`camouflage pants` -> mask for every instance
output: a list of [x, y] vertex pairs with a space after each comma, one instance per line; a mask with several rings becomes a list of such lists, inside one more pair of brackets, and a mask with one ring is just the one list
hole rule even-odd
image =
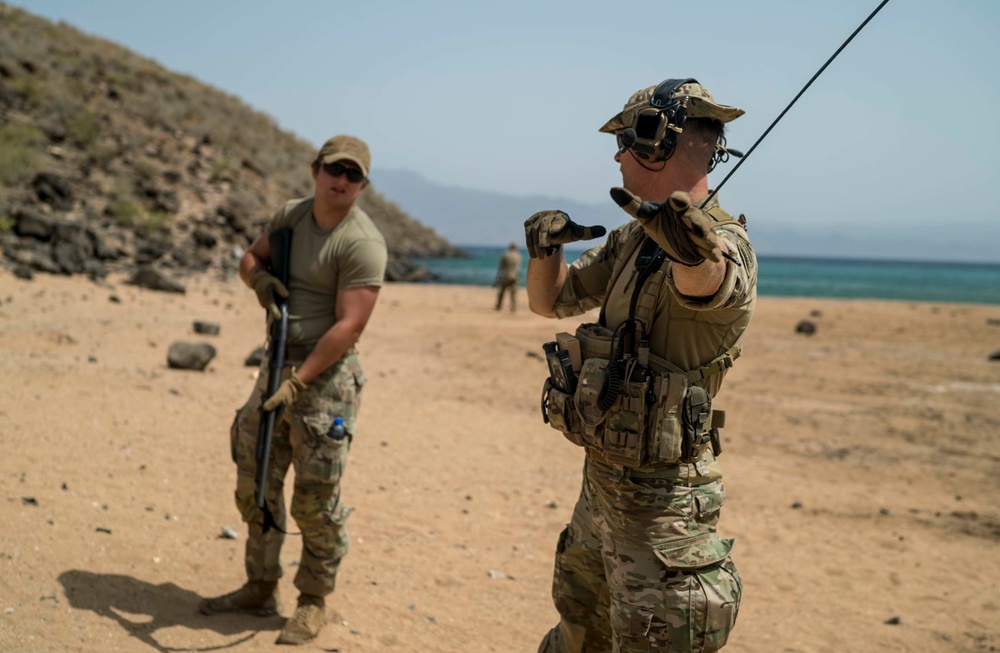
[[510, 311], [516, 311], [516, 305], [517, 279], [511, 280], [503, 280], [498, 283], [498, 292], [496, 306], [496, 311], [501, 309], [503, 300], [505, 293], [509, 292]]
[[[273, 432], [265, 500], [279, 528], [288, 531], [284, 492], [284, 480], [290, 466], [294, 467], [294, 488], [290, 512], [303, 538], [302, 554], [294, 585], [301, 593], [323, 596], [333, 592], [339, 563], [350, 546], [344, 523], [352, 510], [340, 501], [340, 481], [346, 465], [351, 438], [355, 432], [355, 420], [365, 379], [355, 353], [346, 355], [311, 382], [292, 406], [282, 412]], [[237, 466], [236, 504], [249, 530], [245, 554], [246, 573], [249, 580], [275, 581], [283, 575], [279, 554], [285, 535], [276, 529], [262, 533], [263, 513], [255, 503], [256, 451], [262, 396], [266, 391], [268, 365], [265, 359], [249, 400], [237, 413], [231, 429], [232, 457]], [[327, 436], [336, 415], [343, 417], [349, 437], [338, 441]], [[285, 366], [283, 377], [289, 373], [290, 367]]]
[[725, 644], [736, 619], [743, 584], [729, 556], [733, 540], [723, 540], [714, 532], [725, 496], [721, 480], [690, 487], [675, 484], [675, 478], [632, 478], [628, 471], [588, 459], [584, 471], [583, 487], [569, 525], [561, 532], [557, 548], [552, 596], [562, 620], [542, 641], [538, 653], [633, 653], [650, 651], [691, 652], [717, 651]]

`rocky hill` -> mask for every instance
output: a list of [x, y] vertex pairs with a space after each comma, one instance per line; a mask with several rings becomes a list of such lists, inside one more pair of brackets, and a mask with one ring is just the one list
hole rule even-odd
[[[308, 164], [316, 149], [238, 99], [119, 46], [0, 3], [0, 251], [0, 264], [27, 278], [37, 272], [102, 276], [111, 271], [160, 270], [173, 277], [206, 272], [233, 275], [240, 254], [259, 232], [272, 211], [287, 199], [312, 193]], [[426, 272], [407, 261], [412, 256], [459, 256], [463, 253], [369, 186], [359, 202], [384, 232], [390, 251], [389, 280], [426, 279]]]

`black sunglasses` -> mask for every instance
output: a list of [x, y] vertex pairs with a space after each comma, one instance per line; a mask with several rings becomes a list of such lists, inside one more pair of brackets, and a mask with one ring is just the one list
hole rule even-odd
[[[623, 136], [623, 132], [616, 132], [616, 138], [619, 154], [623, 154], [627, 151], [631, 151], [632, 154], [643, 160], [650, 160], [651, 157], [644, 153], [636, 151], [629, 146], [626, 147]], [[634, 146], [634, 137], [631, 142]]]
[[357, 183], [362, 181], [365, 177], [361, 170], [341, 164], [340, 161], [322, 165], [323, 170], [330, 176], [335, 178], [341, 175], [346, 174], [348, 181], [352, 183]]

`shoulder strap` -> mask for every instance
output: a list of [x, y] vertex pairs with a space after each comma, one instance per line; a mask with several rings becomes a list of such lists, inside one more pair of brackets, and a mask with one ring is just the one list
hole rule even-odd
[[636, 225], [631, 234], [622, 242], [620, 252], [616, 258], [614, 267], [606, 289], [605, 295], [601, 305], [599, 324], [606, 327], [605, 312], [608, 294], [615, 285], [618, 279], [631, 259], [632, 255], [641, 244], [645, 238], [645, 233], [641, 226]]
[[686, 371], [664, 359], [651, 353], [649, 357], [650, 366], [656, 371], [660, 373], [668, 372], [686, 375], [692, 383], [698, 383], [709, 377], [722, 372], [732, 367], [734, 362], [742, 352], [742, 342], [738, 342], [725, 352], [705, 365], [690, 371]]

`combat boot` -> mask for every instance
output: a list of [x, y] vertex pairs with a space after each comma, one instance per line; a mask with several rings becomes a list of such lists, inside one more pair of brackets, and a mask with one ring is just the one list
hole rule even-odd
[[323, 597], [305, 594], [301, 594], [298, 599], [297, 607], [293, 616], [288, 619], [276, 641], [277, 644], [300, 645], [316, 638], [326, 621], [325, 612], [325, 602]]
[[278, 608], [277, 581], [248, 581], [245, 585], [234, 591], [218, 597], [205, 599], [200, 602], [198, 608], [200, 613], [208, 615], [231, 612], [236, 612], [250, 614], [258, 616], [270, 616], [278, 614]]

